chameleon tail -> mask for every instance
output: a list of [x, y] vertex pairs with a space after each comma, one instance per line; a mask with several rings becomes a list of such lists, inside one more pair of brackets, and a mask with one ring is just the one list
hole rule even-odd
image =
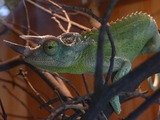
[[156, 74], [155, 73], [154, 82], [152, 80], [152, 76], [148, 78], [148, 81], [150, 86], [152, 90], [154, 90], [158, 89], [158, 86], [160, 82], [159, 76], [160, 75]]

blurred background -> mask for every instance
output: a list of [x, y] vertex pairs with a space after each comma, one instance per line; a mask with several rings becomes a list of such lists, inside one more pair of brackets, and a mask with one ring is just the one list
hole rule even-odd
[[[57, 22], [55, 20], [57, 19], [51, 19], [53, 16], [54, 10], [56, 10], [54, 5], [44, 0], [25, 0], [25, 4], [23, 0], [0, 0], [0, 59], [2, 63], [18, 55], [18, 54], [6, 46], [3, 42], [4, 39], [20, 44], [25, 44], [25, 41], [19, 38], [19, 35], [23, 34], [44, 35], [49, 34], [57, 36], [64, 32], [59, 27]], [[41, 119], [46, 117], [50, 113], [44, 109], [40, 109], [40, 104], [35, 100], [16, 86], [15, 84], [4, 81], [9, 80], [15, 82], [19, 84], [31, 92], [30, 88], [22, 79], [22, 77], [16, 75], [19, 73], [19, 68], [23, 68], [27, 72], [27, 76], [30, 82], [37, 91], [48, 100], [57, 97], [54, 91], [34, 72], [29, 68], [23, 65], [21, 65], [14, 68], [3, 71], [0, 72], [0, 99], [1, 99], [6, 112], [8, 115], [8, 120], [24, 120]], [[137, 11], [141, 11], [152, 15], [160, 27], [160, 4], [159, 0], [120, 0], [116, 6], [113, 10], [109, 21], [114, 21], [121, 17], [126, 16]], [[103, 17], [108, 4], [110, 0], [52, 0], [56, 3], [60, 5], [64, 5], [82, 7], [91, 9], [98, 17]], [[74, 24], [71, 28], [71, 32], [77, 32], [81, 33], [89, 28], [98, 28], [100, 24], [92, 18], [87, 15], [77, 12], [69, 11], [68, 14], [71, 20], [83, 26], [79, 27]], [[122, 104], [122, 113], [119, 115], [113, 114], [108, 120], [116, 120], [121, 119], [137, 108], [144, 100], [143, 98], [137, 98]], [[81, 95], [85, 95], [87, 94], [83, 80], [81, 75], [63, 74], [59, 74], [67, 79], [77, 88]], [[158, 104], [154, 104], [143, 113], [139, 116], [138, 120], [155, 120], [159, 112]], [[146, 55], [144, 56], [138, 56], [133, 63], [133, 69], [151, 56], [152, 55]], [[89, 74], [85, 75], [88, 86], [90, 93], [93, 89], [93, 84], [94, 76]], [[141, 90], [148, 90], [151, 94], [153, 93], [150, 88], [146, 80], [141, 86]], [[66, 29], [67, 26], [67, 22], [57, 18]], [[73, 96], [76, 96], [75, 92], [69, 87], [68, 88]], [[50, 13], [44, 10], [49, 10], [53, 11]], [[61, 12], [60, 15], [64, 16]], [[46, 9], [41, 9], [44, 7]], [[41, 8], [37, 6], [43, 7]]]

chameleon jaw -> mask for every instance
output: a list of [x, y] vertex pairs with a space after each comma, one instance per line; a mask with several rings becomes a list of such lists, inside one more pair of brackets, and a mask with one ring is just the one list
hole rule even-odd
[[7, 46], [11, 48], [17, 52], [25, 56], [25, 57], [30, 55], [34, 49], [35, 48], [32, 48], [28, 46], [23, 46], [9, 41], [5, 40], [3, 40]]

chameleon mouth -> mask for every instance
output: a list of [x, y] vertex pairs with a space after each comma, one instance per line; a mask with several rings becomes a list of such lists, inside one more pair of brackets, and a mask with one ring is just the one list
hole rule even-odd
[[39, 59], [33, 58], [29, 59], [31, 58], [26, 58], [25, 60], [26, 62], [36, 66], [47, 66], [48, 67], [53, 66], [57, 67], [55, 66], [61, 67], [65, 67], [65, 63], [62, 61], [57, 60], [53, 59], [52, 60], [48, 59], [50, 60]]

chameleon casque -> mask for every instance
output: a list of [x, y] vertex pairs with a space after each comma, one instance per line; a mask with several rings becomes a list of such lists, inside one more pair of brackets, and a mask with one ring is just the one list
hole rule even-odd
[[[95, 30], [87, 31], [81, 34], [74, 32], [65, 33], [57, 37], [51, 35], [39, 36], [25, 35], [19, 36], [26, 40], [30, 40], [38, 44], [38, 47], [32, 48], [29, 46], [24, 46], [4, 40], [5, 43], [11, 48], [25, 56], [25, 61], [33, 65], [52, 72], [69, 73], [75, 74], [90, 73], [95, 73], [96, 60], [97, 44], [98, 40], [99, 30]], [[115, 22], [111, 22], [109, 26], [115, 44], [116, 50], [116, 55], [114, 60], [114, 64], [113, 71], [118, 71], [113, 79], [113, 83], [119, 79], [128, 73], [131, 69], [131, 62], [139, 55], [147, 54], [156, 52], [160, 51], [160, 37], [157, 25], [154, 19], [149, 15], [145, 13], [140, 12], [136, 12], [121, 19]], [[111, 46], [106, 33], [105, 38], [104, 50], [104, 54], [103, 73], [107, 73], [110, 64], [111, 50]], [[114, 109], [117, 114], [120, 114], [121, 109], [118, 96], [115, 96], [110, 102]], [[154, 87], [153, 85], [150, 86]]]

